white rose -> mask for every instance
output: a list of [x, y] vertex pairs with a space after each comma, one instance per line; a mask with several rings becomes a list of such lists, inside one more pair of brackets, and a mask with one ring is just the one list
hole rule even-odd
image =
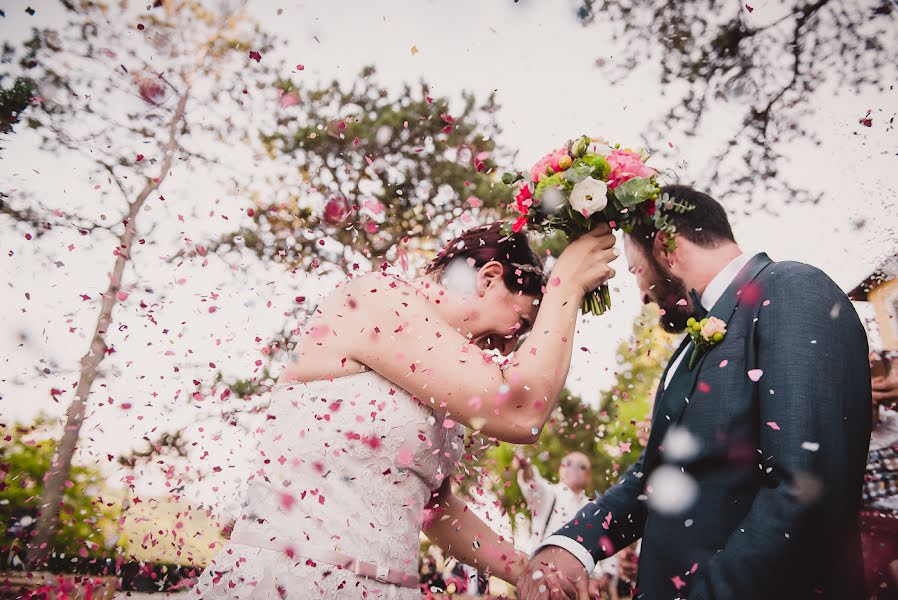
[[604, 209], [607, 204], [607, 184], [603, 181], [595, 179], [591, 177], [588, 177], [580, 182], [575, 184], [570, 195], [570, 203], [573, 209], [588, 216]]

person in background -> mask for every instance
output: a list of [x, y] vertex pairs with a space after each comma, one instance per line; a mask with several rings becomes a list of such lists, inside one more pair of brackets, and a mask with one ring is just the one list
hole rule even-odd
[[871, 356], [871, 363], [873, 410], [873, 425], [863, 493], [863, 509], [861, 514], [862, 538], [868, 595], [880, 600], [898, 599], [898, 411], [898, 353], [878, 353]]
[[[566, 523], [589, 499], [585, 492], [592, 479], [592, 467], [589, 458], [581, 452], [573, 452], [563, 457], [559, 470], [559, 483], [555, 484], [544, 479], [523, 454], [517, 452], [511, 466], [517, 471], [518, 482], [531, 513], [531, 530], [530, 545], [526, 550], [531, 550], [549, 534]], [[594, 587], [605, 589], [617, 572], [617, 561], [614, 557], [601, 562], [594, 573]]]

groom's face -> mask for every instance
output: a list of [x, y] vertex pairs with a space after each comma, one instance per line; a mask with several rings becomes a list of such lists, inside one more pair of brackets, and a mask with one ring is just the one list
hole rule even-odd
[[688, 291], [683, 280], [672, 273], [653, 253], [648, 251], [626, 234], [624, 240], [625, 252], [630, 272], [636, 276], [637, 284], [644, 304], [655, 303], [661, 308], [660, 324], [667, 332], [678, 333], [685, 329], [687, 320], [692, 314], [690, 307], [680, 302], [688, 297]]

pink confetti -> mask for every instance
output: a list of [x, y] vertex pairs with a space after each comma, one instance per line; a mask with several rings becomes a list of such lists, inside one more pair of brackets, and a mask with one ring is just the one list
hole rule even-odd
[[767, 426], [776, 431], [780, 431], [780, 428], [776, 422], [771, 421], [766, 423]]
[[292, 495], [288, 493], [282, 493], [280, 497], [280, 504], [282, 508], [289, 511], [292, 507], [296, 501], [296, 498]]
[[380, 202], [376, 200], [368, 199], [363, 202], [363, 207], [371, 212], [376, 215], [382, 214], [385, 210], [384, 205]]
[[763, 374], [763, 370], [759, 369], [753, 369], [749, 371], [748, 370], [747, 374], [750, 380], [754, 382], [758, 382]]
[[124, 301], [128, 298], [128, 294], [120, 291], [116, 293], [116, 299], [119, 301]]
[[727, 366], [728, 364], [728, 360], [725, 359], [721, 361], [719, 365], [719, 368], [723, 368]]
[[762, 292], [762, 290], [759, 284], [755, 282], [751, 282], [742, 288], [739, 292], [740, 300], [747, 304], [756, 304], [760, 299]]
[[676, 589], [679, 590], [685, 586], [686, 584], [684, 580], [679, 577], [679, 575], [677, 575], [670, 579], [673, 583]]
[[401, 448], [397, 455], [397, 462], [398, 466], [403, 467], [407, 467], [412, 465], [414, 457], [412, 451], [407, 448]]
[[281, 95], [278, 103], [281, 108], [287, 108], [293, 106], [298, 105], [300, 101], [298, 95], [292, 92]]

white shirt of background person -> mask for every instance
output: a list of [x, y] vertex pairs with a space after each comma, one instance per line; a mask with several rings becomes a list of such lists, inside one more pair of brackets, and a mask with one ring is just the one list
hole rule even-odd
[[[584, 453], [575, 452], [563, 457], [559, 472], [559, 483], [555, 484], [544, 479], [537, 470], [522, 457], [517, 457], [521, 464], [517, 474], [519, 486], [531, 512], [531, 533], [521, 550], [529, 553], [547, 536], [558, 530], [574, 517], [577, 511], [592, 500], [585, 493], [585, 489], [591, 481], [592, 474], [590, 461]], [[607, 574], [613, 578], [617, 575], [617, 559], [613, 557], [600, 562], [601, 572]]]

